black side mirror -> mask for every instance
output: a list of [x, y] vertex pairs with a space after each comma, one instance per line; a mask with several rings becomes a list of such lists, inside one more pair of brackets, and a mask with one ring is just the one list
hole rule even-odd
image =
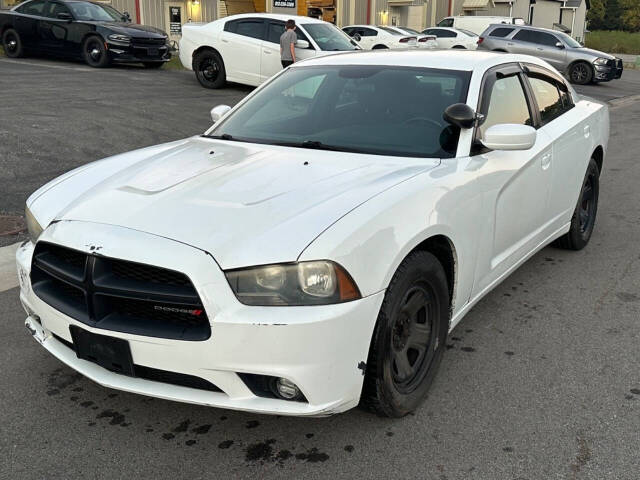
[[465, 104], [461, 103], [456, 103], [446, 108], [443, 114], [443, 119], [448, 123], [463, 129], [473, 128], [481, 117], [472, 108]]
[[122, 16], [123, 21], [129, 23], [131, 22], [131, 18], [129, 13], [125, 11]]
[[74, 20], [70, 13], [64, 12], [60, 12], [57, 14], [57, 18], [61, 20], [70, 21]]
[[356, 33], [353, 36], [354, 40], [357, 42], [361, 41], [361, 38], [360, 34]]

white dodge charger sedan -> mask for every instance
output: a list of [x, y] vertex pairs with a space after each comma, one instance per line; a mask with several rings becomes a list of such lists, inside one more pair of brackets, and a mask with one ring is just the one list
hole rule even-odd
[[276, 14], [253, 13], [229, 16], [206, 24], [198, 23], [189, 23], [184, 25], [180, 42], [179, 57], [184, 67], [195, 72], [196, 78], [203, 87], [215, 89], [223, 87], [227, 81], [254, 86], [259, 85], [282, 69], [280, 51], [280, 37], [285, 30], [285, 20], [294, 19], [296, 23], [297, 42], [295, 46], [296, 60], [343, 51], [359, 50], [361, 47], [334, 25], [314, 18]]
[[92, 162], [57, 178], [34, 193], [26, 203], [30, 238], [16, 251], [21, 297], [30, 334], [50, 353], [80, 373], [107, 387], [185, 402], [265, 413], [320, 416], [340, 412], [361, 404], [381, 414], [399, 418], [418, 407], [430, 387], [444, 353], [446, 337], [472, 306], [531, 256], [550, 242], [576, 251], [588, 244], [596, 218], [599, 178], [607, 148], [609, 121], [607, 106], [578, 95], [550, 65], [533, 57], [506, 54], [418, 50], [399, 52], [365, 52], [321, 57], [297, 63], [256, 89], [234, 108], [220, 106], [211, 111], [215, 124], [205, 134]]

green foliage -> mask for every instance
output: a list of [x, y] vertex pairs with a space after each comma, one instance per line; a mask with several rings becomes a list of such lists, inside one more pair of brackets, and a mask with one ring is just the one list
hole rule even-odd
[[588, 28], [591, 30], [623, 30], [633, 32], [640, 31], [640, 0], [591, 0], [591, 7], [587, 14]]
[[640, 54], [640, 32], [635, 33], [619, 31], [592, 31], [586, 34], [585, 44], [587, 47], [602, 51], [609, 53]]

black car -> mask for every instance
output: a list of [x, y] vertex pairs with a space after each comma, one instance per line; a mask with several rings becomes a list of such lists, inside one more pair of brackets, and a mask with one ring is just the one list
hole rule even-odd
[[29, 0], [8, 11], [0, 13], [0, 34], [5, 54], [13, 58], [20, 57], [28, 53], [42, 53], [83, 59], [91, 67], [104, 67], [113, 62], [139, 62], [150, 68], [158, 68], [171, 58], [166, 33], [154, 27], [132, 24], [127, 13], [123, 14], [108, 5], [78, 0]]

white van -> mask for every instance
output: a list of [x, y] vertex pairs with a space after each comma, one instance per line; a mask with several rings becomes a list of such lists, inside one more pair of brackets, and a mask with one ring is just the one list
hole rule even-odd
[[519, 17], [489, 16], [453, 16], [444, 18], [436, 25], [439, 27], [452, 27], [452, 28], [468, 30], [479, 35], [491, 24], [509, 24], [524, 25], [525, 23], [523, 19]]

